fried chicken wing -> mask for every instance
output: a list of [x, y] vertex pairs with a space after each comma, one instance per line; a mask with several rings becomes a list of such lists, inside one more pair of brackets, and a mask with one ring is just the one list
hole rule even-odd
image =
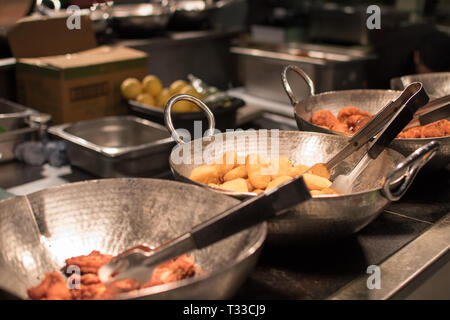
[[366, 117], [372, 117], [372, 114], [368, 112], [366, 112], [356, 107], [352, 106], [347, 106], [349, 107], [345, 107], [340, 110], [337, 117], [338, 121], [341, 122], [346, 123], [348, 117], [355, 115], [358, 115]]
[[27, 293], [30, 298], [34, 300], [70, 300], [72, 297], [69, 289], [63, 276], [58, 271], [54, 271], [47, 274], [39, 285], [28, 289]]
[[406, 139], [429, 138], [436, 137], [450, 136], [450, 121], [446, 120], [447, 119], [443, 119], [438, 121], [428, 124], [424, 126], [419, 126], [408, 129], [403, 131], [396, 137]]
[[157, 285], [169, 283], [173, 282], [194, 276], [196, 273], [196, 269], [194, 263], [194, 257], [185, 254], [179, 257], [162, 264], [155, 269], [151, 280], [142, 286], [141, 288], [145, 288]]
[[75, 265], [79, 267], [82, 274], [92, 273], [96, 274], [99, 268], [104, 264], [108, 263], [111, 259], [113, 255], [108, 255], [102, 254], [98, 251], [94, 250], [88, 255], [84, 255], [70, 258], [66, 260], [66, 266]]
[[311, 121], [315, 124], [319, 126], [322, 126], [330, 129], [334, 126], [338, 124], [338, 119], [328, 110], [317, 110], [313, 115]]
[[[112, 256], [103, 254], [95, 250], [88, 255], [84, 255], [70, 258], [66, 260], [66, 266], [62, 269], [65, 270], [71, 265], [76, 265], [80, 267], [81, 275], [79, 276], [77, 285], [69, 285], [64, 277], [60, 272], [56, 271], [46, 274], [42, 282], [36, 287], [29, 288], [27, 292], [30, 299], [37, 300], [80, 300], [107, 299], [119, 294], [166, 283], [172, 282], [191, 277], [200, 272], [204, 272], [200, 268], [195, 266], [194, 256], [183, 255], [156, 267], [152, 278], [149, 282], [142, 286], [136, 281], [132, 279], [119, 280], [107, 285], [101, 282], [97, 273], [99, 268], [104, 264], [109, 262]], [[150, 249], [148, 247], [140, 246], [140, 247]]]

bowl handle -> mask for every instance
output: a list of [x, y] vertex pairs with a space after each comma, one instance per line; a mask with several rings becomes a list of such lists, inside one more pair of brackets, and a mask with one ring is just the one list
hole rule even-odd
[[208, 136], [212, 136], [214, 134], [215, 126], [215, 119], [213, 114], [211, 110], [207, 106], [207, 105], [197, 98], [193, 96], [185, 94], [179, 94], [170, 98], [167, 103], [164, 110], [164, 118], [165, 124], [169, 131], [175, 141], [179, 144], [185, 143], [177, 132], [173, 125], [171, 114], [172, 108], [175, 103], [182, 100], [192, 102], [197, 106], [204, 111], [207, 117], [209, 125], [208, 132]]
[[415, 177], [422, 167], [435, 155], [439, 148], [439, 143], [433, 141], [419, 148], [408, 156], [407, 158], [400, 163], [386, 175], [385, 181], [382, 190], [383, 195], [390, 201], [397, 201], [404, 195], [412, 183]]
[[295, 98], [293, 92], [289, 83], [287, 79], [287, 73], [290, 69], [294, 71], [301, 76], [308, 86], [310, 91], [311, 96], [315, 95], [315, 91], [314, 84], [310, 77], [301, 69], [298, 67], [294, 65], [288, 65], [283, 68], [283, 69], [281, 74], [282, 82], [284, 89], [290, 100], [292, 105], [296, 106], [299, 101]]

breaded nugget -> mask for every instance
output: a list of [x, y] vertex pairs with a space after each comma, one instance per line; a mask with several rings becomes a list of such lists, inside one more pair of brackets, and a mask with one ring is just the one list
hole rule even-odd
[[321, 195], [333, 195], [333, 194], [337, 195], [341, 194], [339, 192], [331, 188], [327, 187], [328, 188], [325, 188], [321, 190], [320, 191]]
[[271, 180], [271, 175], [265, 174], [261, 174], [261, 169], [256, 169], [258, 170], [249, 171], [248, 176], [248, 178], [250, 182], [255, 188], [260, 189], [265, 189], [272, 179]]
[[298, 165], [293, 167], [288, 170], [288, 175], [292, 177], [297, 177], [301, 175], [306, 172], [306, 171], [309, 167], [310, 166], [302, 165]]
[[275, 179], [279, 177], [289, 175], [289, 170], [293, 168], [293, 164], [292, 163], [287, 157], [282, 156], [280, 157], [272, 160], [271, 163], [270, 167], [274, 172], [271, 176], [272, 179]]
[[329, 179], [331, 175], [329, 171], [326, 166], [322, 163], [318, 163], [314, 165], [306, 172], [308, 173], [322, 177], [326, 179]]
[[218, 167], [215, 165], [203, 165], [193, 169], [190, 175], [189, 179], [190, 179], [197, 182], [205, 184], [218, 184], [220, 180], [220, 177]]
[[237, 154], [235, 151], [231, 150], [226, 152], [225, 152], [222, 157], [216, 160], [214, 164], [215, 164], [218, 170], [220, 178], [221, 177], [225, 176], [224, 175], [235, 167], [237, 162]]
[[251, 183], [248, 178], [246, 179], [247, 187], [249, 192], [252, 192], [254, 189], [253, 185]]
[[239, 178], [234, 180], [228, 181], [219, 186], [221, 187], [220, 188], [227, 190], [239, 192], [249, 192], [248, 189], [246, 180], [242, 178]]
[[236, 167], [226, 173], [223, 177], [223, 181], [225, 182], [240, 178], [242, 178], [246, 179], [248, 175], [247, 174], [247, 169], [245, 165], [241, 165], [241, 166]]
[[253, 187], [259, 189], [265, 189], [271, 180], [271, 175], [266, 173], [270, 172], [269, 168], [270, 162], [256, 154], [251, 154], [247, 156], [246, 163], [248, 178]]
[[255, 189], [251, 192], [258, 194], [260, 194], [264, 192], [264, 190], [260, 189]]
[[268, 185], [266, 189], [266, 191], [276, 187], [288, 181], [294, 179], [290, 176], [286, 175], [282, 176], [281, 176], [271, 181]]
[[309, 190], [321, 190], [325, 188], [327, 188], [331, 186], [332, 182], [327, 179], [320, 176], [308, 173], [304, 173], [303, 176], [304, 181]]

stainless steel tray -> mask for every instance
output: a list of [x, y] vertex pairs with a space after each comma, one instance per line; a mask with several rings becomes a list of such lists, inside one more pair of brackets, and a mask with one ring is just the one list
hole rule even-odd
[[132, 116], [116, 116], [84, 121], [71, 124], [65, 124], [51, 127], [47, 130], [50, 134], [66, 141], [69, 162], [74, 165], [101, 177], [148, 176], [168, 169], [168, 158], [174, 143], [166, 128], [158, 124]]
[[37, 113], [33, 110], [25, 107], [19, 104], [4, 99], [0, 99], [0, 133], [22, 128], [27, 126], [26, 119], [31, 115]]
[[[289, 100], [285, 95], [280, 79], [280, 74], [284, 66], [290, 64], [295, 65], [307, 72], [317, 86], [318, 92], [359, 88], [365, 79], [365, 73], [366, 63], [375, 56], [357, 49], [345, 49], [328, 46], [307, 44], [295, 45], [252, 44], [241, 47], [233, 47], [229, 50], [238, 56], [239, 77], [244, 84], [247, 92], [258, 97], [289, 104]], [[306, 90], [302, 90], [305, 86], [300, 78], [289, 78], [295, 88], [299, 88], [296, 94], [300, 99], [306, 98], [310, 93]]]

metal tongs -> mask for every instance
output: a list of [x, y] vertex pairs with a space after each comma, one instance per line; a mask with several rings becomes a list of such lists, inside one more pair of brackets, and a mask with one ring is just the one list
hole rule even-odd
[[355, 180], [367, 166], [371, 160], [376, 159], [382, 152], [408, 124], [413, 118], [416, 111], [430, 100], [421, 83], [416, 82], [409, 85], [401, 94], [398, 98], [391, 102], [380, 111], [372, 120], [350, 139], [348, 145], [325, 164], [327, 169], [331, 168], [367, 143], [370, 143], [366, 152], [349, 174], [337, 176], [330, 187], [340, 192], [347, 193], [351, 191]]
[[427, 104], [416, 112], [413, 119], [404, 129], [408, 129], [413, 127], [426, 125], [436, 121], [450, 117], [450, 95], [446, 95], [446, 96], [435, 99]]
[[132, 249], [112, 259], [109, 263], [102, 266], [99, 270], [99, 276], [102, 282], [108, 283], [123, 279], [133, 279], [143, 284], [151, 279], [154, 268], [164, 262], [196, 249], [201, 249], [206, 247], [245, 229], [283, 213], [288, 209], [312, 198], [301, 176], [288, 182], [274, 189], [268, 191], [256, 197], [248, 199], [210, 219], [194, 227], [188, 232], [160, 246], [153, 251], [147, 252], [141, 249]]

